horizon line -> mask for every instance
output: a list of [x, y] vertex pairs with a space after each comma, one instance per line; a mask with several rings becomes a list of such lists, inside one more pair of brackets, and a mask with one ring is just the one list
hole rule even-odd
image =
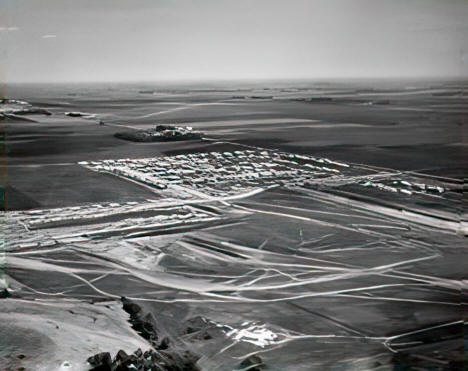
[[204, 83], [225, 83], [240, 82], [244, 83], [279, 82], [324, 82], [328, 81], [332, 82], [343, 81], [396, 81], [400, 80], [405, 81], [438, 81], [443, 80], [447, 81], [458, 80], [468, 80], [468, 74], [464, 75], [442, 75], [412, 76], [408, 75], [398, 76], [357, 76], [353, 77], [349, 76], [310, 77], [261, 77], [257, 78], [251, 77], [227, 78], [192, 78], [144, 79], [119, 79], [113, 80], [109, 79], [97, 80], [22, 80], [0, 81], [0, 85], [6, 86], [11, 85], [15, 85], [28, 84], [32, 85], [39, 84], [98, 84], [156, 84], [160, 83], [165, 84]]

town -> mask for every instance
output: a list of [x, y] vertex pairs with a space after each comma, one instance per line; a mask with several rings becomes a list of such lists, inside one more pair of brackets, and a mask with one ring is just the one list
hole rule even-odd
[[315, 157], [268, 150], [239, 150], [228, 152], [212, 152], [170, 156], [154, 158], [109, 160], [88, 162], [79, 162], [85, 167], [100, 172], [105, 172], [150, 186], [160, 190], [165, 190], [170, 186], [180, 186], [179, 190], [182, 191], [187, 188], [201, 190], [207, 195], [215, 197], [231, 196], [255, 188], [266, 188], [276, 185], [289, 186], [294, 185], [299, 186], [304, 185], [313, 180], [327, 178], [333, 175], [339, 175], [350, 166], [343, 163]]

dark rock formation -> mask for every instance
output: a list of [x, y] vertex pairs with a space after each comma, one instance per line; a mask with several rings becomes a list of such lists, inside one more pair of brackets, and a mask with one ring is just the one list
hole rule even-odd
[[167, 353], [155, 350], [149, 350], [144, 352], [140, 349], [137, 349], [134, 353], [129, 355], [121, 349], [112, 360], [110, 353], [100, 353], [88, 358], [88, 362], [93, 368], [89, 371], [125, 371], [129, 370], [150, 371], [199, 371], [194, 362], [180, 362], [180, 359], [171, 353]]
[[138, 332], [141, 336], [150, 342], [154, 347], [159, 347], [158, 340], [159, 340], [157, 324], [155, 319], [151, 313], [144, 314], [140, 306], [123, 297], [121, 300], [123, 304], [123, 309], [131, 316], [129, 321], [131, 324], [133, 329]]
[[106, 366], [110, 368], [112, 364], [112, 359], [110, 353], [106, 352], [102, 352], [88, 358], [87, 362], [93, 366], [97, 366], [92, 370], [96, 370], [96, 367], [100, 367], [104, 370]]
[[116, 371], [133, 370], [170, 371], [200, 371], [196, 364], [199, 357], [193, 354], [184, 347], [183, 343], [164, 335], [165, 334], [151, 313], [147, 313], [137, 304], [125, 298], [122, 298], [123, 308], [130, 316], [129, 322], [132, 326], [142, 337], [146, 339], [153, 348], [143, 353], [141, 349], [136, 350], [133, 354], [128, 355], [121, 349], [112, 360], [110, 353], [100, 353], [88, 358], [88, 362], [93, 366], [92, 371], [99, 371], [109, 370]]
[[11, 296], [11, 295], [7, 289], [6, 288], [0, 291], [0, 299], [7, 298]]

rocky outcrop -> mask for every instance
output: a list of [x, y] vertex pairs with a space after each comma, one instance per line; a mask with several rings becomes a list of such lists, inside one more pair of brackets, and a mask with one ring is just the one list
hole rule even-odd
[[88, 358], [88, 363], [92, 366], [91, 371], [121, 371], [130, 370], [153, 371], [200, 371], [196, 364], [199, 357], [188, 350], [183, 343], [168, 336], [151, 313], [147, 313], [137, 304], [125, 298], [122, 298], [123, 309], [128, 313], [130, 317], [129, 321], [133, 329], [150, 343], [153, 348], [143, 353], [141, 349], [137, 349], [133, 354], [128, 355], [122, 349], [117, 353], [114, 358], [107, 352], [97, 354]]

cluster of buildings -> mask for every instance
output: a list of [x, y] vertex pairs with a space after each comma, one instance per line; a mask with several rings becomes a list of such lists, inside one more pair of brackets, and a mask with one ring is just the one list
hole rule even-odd
[[410, 182], [407, 180], [401, 180], [389, 179], [385, 182], [374, 182], [370, 180], [361, 183], [362, 186], [366, 187], [375, 188], [381, 190], [397, 193], [401, 193], [409, 195], [418, 194], [423, 194], [436, 195], [444, 193], [446, 191], [443, 187], [436, 185], [432, 185], [416, 182]]
[[26, 211], [15, 211], [9, 212], [4, 224], [4, 232], [7, 250], [24, 249], [53, 246], [61, 242], [80, 241], [97, 236], [107, 236], [136, 233], [142, 232], [172, 225], [181, 225], [202, 222], [210, 222], [218, 219], [218, 215], [207, 210], [203, 210], [189, 205], [173, 205], [178, 200], [169, 200], [149, 200], [142, 202], [107, 203], [99, 204], [84, 204], [79, 206], [49, 209], [41, 209]]
[[91, 219], [98, 219], [120, 214], [125, 214], [137, 210], [143, 211], [154, 206], [155, 202], [130, 202], [115, 202], [88, 204], [84, 204], [79, 206], [75, 206], [47, 209], [28, 210], [14, 213], [10, 213], [13, 218], [16, 214], [21, 215], [22, 222], [30, 229], [38, 228], [51, 223], [79, 221]]
[[176, 155], [172, 156], [151, 158], [107, 160], [91, 162], [81, 162], [80, 164], [96, 171], [109, 173], [154, 187], [163, 190], [172, 185], [178, 185], [189, 188], [203, 190], [206, 194], [219, 196], [232, 194], [253, 187], [264, 187], [274, 185], [305, 185], [308, 180], [340, 174], [348, 165], [325, 159], [318, 159], [314, 157], [267, 150], [241, 150], [229, 152], [214, 152]]
[[436, 184], [423, 184], [418, 179], [410, 177], [403, 179], [399, 178], [398, 174], [373, 172], [359, 175], [360, 170], [353, 166], [323, 158], [268, 150], [239, 150], [235, 151], [184, 154], [172, 156], [137, 159], [124, 159], [83, 162], [79, 164], [95, 171], [109, 173], [162, 191], [165, 197], [136, 202], [111, 202], [50, 209], [9, 212], [4, 222], [4, 232], [6, 239], [5, 249], [30, 248], [41, 246], [51, 246], [69, 239], [87, 239], [93, 236], [129, 234], [168, 226], [213, 221], [219, 219], [219, 215], [204, 208], [197, 207], [192, 201], [185, 203], [184, 198], [194, 198], [236, 196], [250, 191], [276, 185], [293, 186], [310, 186], [316, 184], [330, 184], [337, 187], [348, 184], [396, 193], [436, 196], [447, 191]]
[[193, 127], [183, 126], [157, 125], [156, 127], [144, 130], [140, 130], [116, 133], [115, 137], [126, 140], [141, 142], [170, 141], [197, 140], [202, 138], [203, 133], [198, 131], [193, 131]]
[[79, 164], [96, 171], [108, 173], [146, 185], [159, 190], [167, 190], [166, 194], [179, 198], [187, 198], [184, 190], [197, 190], [208, 196], [221, 197], [239, 194], [255, 188], [264, 188], [275, 185], [286, 186], [314, 186], [318, 184], [325, 184], [338, 187], [347, 184], [355, 184], [361, 187], [378, 189], [378, 190], [409, 195], [418, 194], [439, 194], [445, 191], [442, 187], [435, 185], [427, 185], [416, 181], [399, 179], [397, 173], [381, 173], [376, 169], [358, 167], [324, 158], [263, 149], [198, 153], [161, 157], [137, 159], [124, 159], [83, 162]]
[[[29, 229], [37, 229], [61, 226], [81, 225], [83, 222], [102, 223], [110, 219], [114, 223], [119, 220], [130, 219], [139, 219], [142, 214], [147, 219], [151, 218], [163, 222], [167, 220], [186, 220], [192, 218], [201, 218], [213, 216], [209, 213], [200, 211], [189, 206], [171, 206], [167, 199], [165, 201], [157, 200], [148, 200], [144, 202], [134, 202], [91, 204], [85, 204], [78, 206], [49, 209], [41, 209], [26, 211], [13, 212], [9, 214], [12, 219], [20, 218], [22, 223]], [[155, 215], [146, 215], [150, 212]]]

